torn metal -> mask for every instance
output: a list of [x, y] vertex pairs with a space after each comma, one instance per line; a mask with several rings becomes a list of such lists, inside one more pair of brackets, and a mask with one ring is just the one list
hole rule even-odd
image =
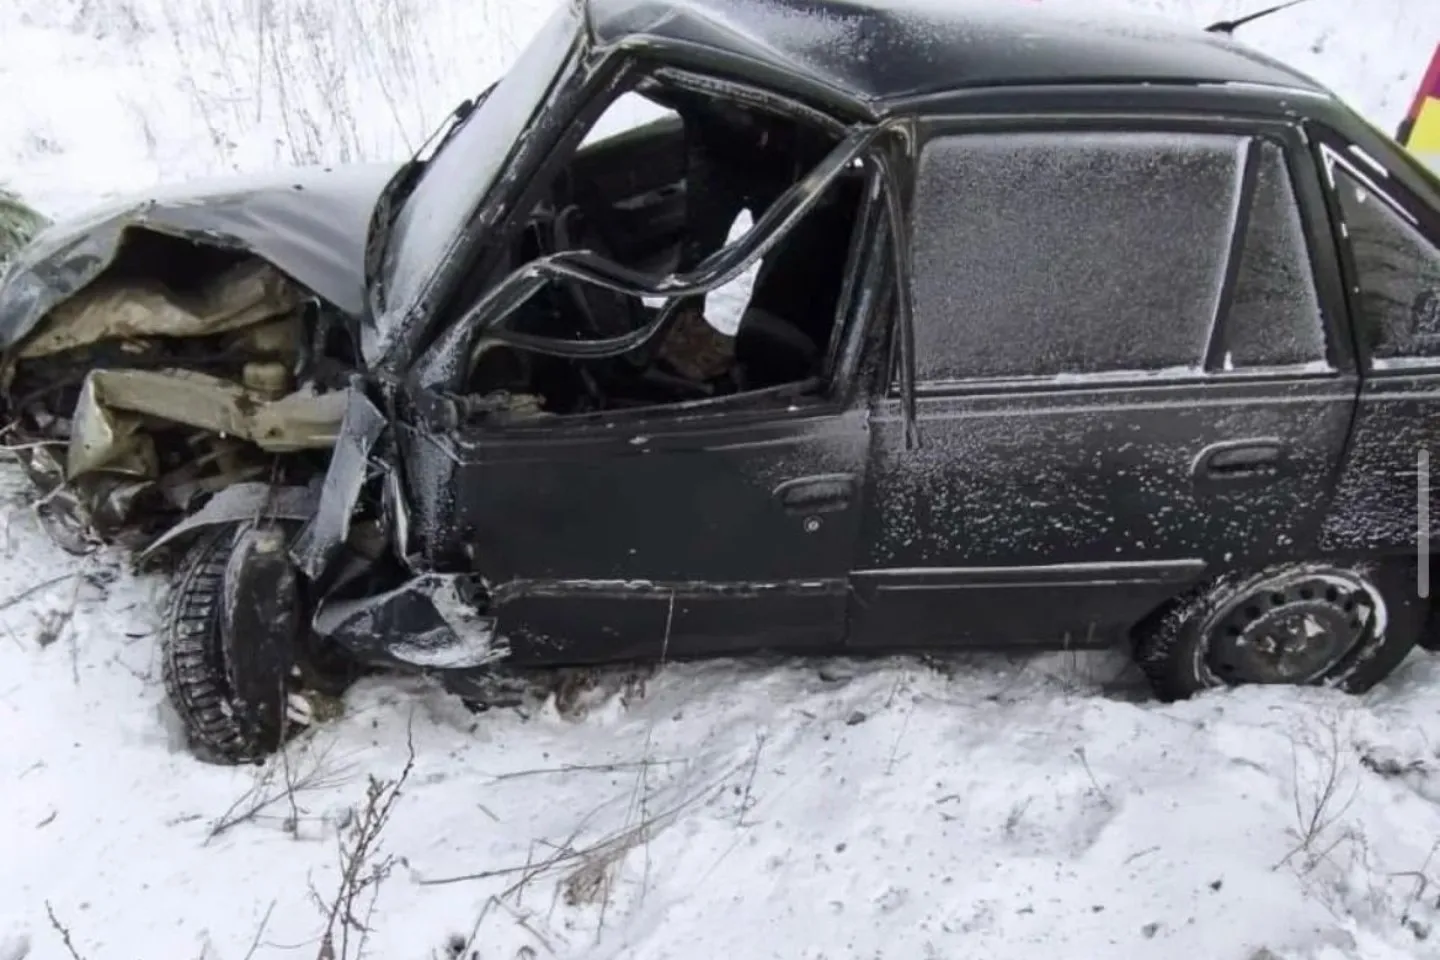
[[72, 298], [56, 304], [17, 347], [16, 355], [22, 359], [47, 356], [109, 340], [133, 340], [139, 338], [208, 336], [255, 326], [290, 315], [304, 301], [304, 292], [271, 264], [257, 259], [246, 259], [206, 280], [197, 291], [180, 293], [149, 277], [99, 279]]
[[347, 401], [342, 428], [342, 441], [332, 453], [322, 486], [320, 501], [315, 512], [291, 548], [292, 559], [311, 580], [320, 579], [348, 539], [353, 515], [368, 473], [367, 469], [372, 450], [386, 429], [387, 423], [381, 411], [355, 386], [344, 395]]
[[0, 350], [12, 351], [25, 341], [47, 315], [88, 287], [113, 266], [136, 234], [148, 233], [252, 255], [279, 268], [292, 280], [350, 316], [360, 318], [365, 315], [363, 248], [374, 200], [395, 171], [395, 165], [379, 164], [326, 168], [303, 168], [279, 173], [168, 187], [101, 206], [86, 216], [48, 226], [12, 260], [0, 300]]
[[315, 487], [277, 487], [261, 482], [240, 482], [218, 492], [208, 500], [202, 508], [155, 539], [141, 551], [140, 556], [144, 558], [167, 544], [201, 528], [239, 522], [252, 522], [264, 519], [303, 521], [313, 515], [319, 502], [319, 490]]
[[226, 438], [248, 440], [260, 449], [278, 453], [332, 448], [339, 433], [346, 394], [298, 391], [273, 400], [256, 391], [228, 381], [187, 370], [105, 370], [87, 375], [74, 413], [66, 473], [71, 478], [100, 469], [142, 477], [154, 477], [158, 471], [152, 440], [141, 432], [147, 419], [161, 419]]
[[[41, 514], [61, 544], [78, 553], [118, 534], [133, 522], [171, 513], [182, 519], [194, 503], [232, 484], [275, 475], [277, 456], [329, 451], [339, 434], [347, 396], [316, 361], [314, 343], [326, 328], [323, 311], [334, 311], [272, 264], [244, 254], [171, 247], [176, 257], [195, 256], [226, 257], [207, 274], [163, 280], [139, 266], [122, 264], [46, 312], [5, 355], [1, 372], [12, 433], [26, 448], [21, 461], [45, 497]], [[10, 286], [0, 298], [0, 311], [18, 308]]]
[[472, 669], [504, 659], [508, 652], [504, 644], [497, 642], [494, 619], [477, 613], [474, 579], [472, 575], [427, 573], [414, 577], [385, 592], [351, 599], [329, 599], [318, 608], [311, 626], [317, 635], [339, 643], [367, 661], [390, 662], [431, 669]]

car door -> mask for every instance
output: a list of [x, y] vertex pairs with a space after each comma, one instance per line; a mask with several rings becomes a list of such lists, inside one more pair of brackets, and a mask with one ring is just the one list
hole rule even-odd
[[448, 441], [458, 462], [457, 482], [484, 495], [459, 497], [456, 522], [474, 548], [474, 565], [491, 587], [492, 610], [517, 662], [582, 662], [837, 644], [842, 640], [846, 579], [854, 560], [866, 452], [865, 411], [817, 403], [761, 405], [749, 410], [663, 410], [650, 417], [587, 425], [559, 425], [509, 431], [466, 431]]
[[440, 445], [454, 470], [455, 499], [450, 530], [487, 584], [498, 631], [509, 642], [513, 661], [575, 663], [660, 656], [679, 657], [775, 649], [818, 649], [842, 645], [867, 471], [869, 402], [857, 383], [875, 299], [866, 292], [885, 265], [874, 241], [881, 224], [877, 189], [870, 189], [859, 211], [843, 261], [837, 285], [835, 320], [820, 382], [787, 385], [711, 400], [500, 425], [465, 427], [447, 436], [416, 436], [415, 441]]
[[[1435, 206], [1437, 191], [1421, 181], [1404, 176], [1400, 160], [1360, 129], [1352, 139], [1331, 128], [1312, 127], [1316, 158], [1330, 192], [1336, 228], [1341, 243], [1364, 382], [1357, 407], [1350, 454], [1338, 482], [1337, 495], [1322, 532], [1323, 546], [1337, 552], [1411, 554], [1424, 523], [1421, 496], [1433, 526], [1433, 458], [1440, 449], [1440, 210]], [[1427, 570], [1422, 567], [1418, 589], [1427, 596], [1431, 589]], [[1378, 158], [1395, 163], [1389, 170]]]
[[1311, 258], [1328, 256], [1323, 227], [1302, 214], [1301, 195], [1316, 200], [1319, 188], [1292, 129], [1142, 118], [1085, 120], [1072, 115], [1063, 121], [1011, 120], [1006, 126], [938, 125], [928, 132], [916, 168], [910, 247], [918, 448], [905, 444], [899, 390], [878, 402], [872, 426], [873, 453], [856, 586], [854, 644], [863, 647], [920, 644], [1093, 646], [1111, 642], [1164, 602], [1214, 569], [1260, 566], [1313, 553], [1346, 439], [1357, 387], [1352, 360], [1332, 325], [1338, 286], [1315, 273]]

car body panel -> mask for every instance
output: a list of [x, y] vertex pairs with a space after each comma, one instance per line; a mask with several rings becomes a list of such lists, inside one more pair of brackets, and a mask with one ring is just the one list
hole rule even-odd
[[[896, 641], [989, 646], [998, 636], [1019, 644], [1080, 646], [1113, 643], [1150, 612], [1211, 570], [1256, 566], [1313, 555], [1347, 434], [1354, 400], [1355, 379], [1331, 375], [1280, 382], [1055, 387], [1009, 392], [921, 396], [917, 402], [921, 449], [906, 450], [897, 401], [885, 401], [872, 425], [874, 449], [859, 582], [863, 589], [865, 622], [856, 625], [855, 643], [871, 647]], [[1285, 460], [1275, 473], [1229, 476], [1207, 472], [1203, 460], [1220, 444], [1276, 445]]]
[[985, 0], [852, 2], [839, 0], [591, 0], [590, 15], [598, 43], [691, 46], [773, 77], [777, 87], [796, 93], [824, 90], [836, 101], [848, 100], [883, 115], [885, 103], [955, 89], [1104, 81], [1120, 84], [1161, 83], [1238, 83], [1318, 88], [1314, 81], [1290, 67], [1218, 34], [1186, 29], [1172, 21], [1096, 11], [1032, 10], [1024, 4]]
[[163, 187], [107, 204], [81, 216], [51, 224], [13, 258], [0, 285], [0, 350], [9, 351], [20, 345], [49, 312], [84, 289], [114, 263], [131, 231], [150, 231], [222, 248], [252, 252], [348, 315], [359, 319], [366, 314], [363, 249], [374, 201], [396, 169], [392, 164], [362, 164], [332, 168], [306, 168]]
[[1392, 555], [1413, 553], [1421, 530], [1420, 498], [1424, 495], [1431, 523], [1429, 536], [1438, 533], [1433, 487], [1422, 476], [1432, 451], [1440, 447], [1440, 359], [1433, 355], [1434, 330], [1440, 317], [1440, 289], [1407, 305], [1417, 327], [1431, 331], [1431, 356], [1375, 358], [1356, 321], [1365, 310], [1352, 243], [1345, 235], [1332, 168], [1345, 171], [1376, 194], [1374, 202], [1404, 204], [1404, 219], [1412, 222], [1432, 251], [1440, 251], [1440, 181], [1368, 125], [1345, 113], [1320, 114], [1310, 125], [1315, 167], [1327, 178], [1326, 190], [1338, 252], [1336, 267], [1347, 293], [1355, 353], [1364, 373], [1348, 454], [1337, 480], [1337, 495], [1322, 532], [1321, 547], [1328, 551]]
[[[854, 559], [867, 454], [866, 411], [801, 408], [783, 414], [761, 410], [752, 415], [664, 416], [616, 430], [537, 432], [528, 437], [470, 432], [457, 437], [454, 525], [474, 547], [476, 569], [492, 585], [494, 612], [516, 659], [581, 661], [617, 656], [683, 656], [759, 649], [837, 646], [842, 642], [847, 581]], [[632, 627], [617, 632], [616, 620]]]
[[301, 390], [273, 399], [229, 381], [188, 370], [109, 369], [92, 371], [85, 379], [74, 413], [66, 464], [66, 476], [72, 479], [100, 469], [150, 478], [159, 472], [141, 424], [148, 418], [158, 418], [213, 434], [249, 441], [261, 449], [277, 453], [332, 449], [340, 432], [346, 398], [343, 392], [315, 393]]

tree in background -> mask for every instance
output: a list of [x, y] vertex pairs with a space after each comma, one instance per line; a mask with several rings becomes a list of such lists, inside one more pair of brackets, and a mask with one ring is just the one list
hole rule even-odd
[[0, 268], [41, 229], [48, 224], [47, 218], [29, 206], [13, 191], [0, 186]]

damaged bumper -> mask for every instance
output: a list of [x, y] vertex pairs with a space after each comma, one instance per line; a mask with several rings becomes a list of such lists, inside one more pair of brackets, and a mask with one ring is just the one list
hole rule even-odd
[[480, 668], [504, 659], [508, 652], [496, 636], [494, 619], [479, 613], [480, 599], [479, 585], [471, 575], [428, 573], [414, 576], [397, 587], [378, 594], [348, 599], [330, 599], [323, 601], [312, 620], [314, 634], [337, 643], [363, 661], [422, 669], [459, 670]]

